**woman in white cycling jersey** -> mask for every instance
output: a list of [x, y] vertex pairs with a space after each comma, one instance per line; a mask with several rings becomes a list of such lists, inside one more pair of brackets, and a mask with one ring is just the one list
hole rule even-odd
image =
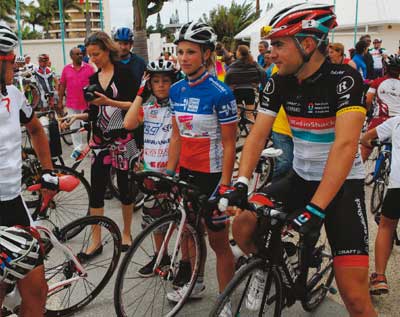
[[[237, 118], [237, 108], [235, 99], [230, 89], [207, 71], [206, 66], [215, 48], [216, 35], [211, 27], [206, 24], [192, 22], [184, 25], [181, 30], [177, 42], [178, 60], [182, 71], [187, 77], [171, 86], [170, 97], [173, 116], [172, 122], [173, 128], [169, 151], [167, 173], [173, 174], [179, 161], [180, 168], [179, 173], [181, 178], [188, 178], [206, 194], [210, 197], [222, 192], [230, 185], [235, 156], [235, 149]], [[229, 226], [226, 218], [219, 216], [212, 220], [227, 223], [222, 231], [215, 232], [206, 227], [210, 244], [217, 257], [217, 275], [220, 293], [234, 275], [234, 258], [229, 243]], [[201, 263], [199, 278], [191, 294], [191, 298], [200, 298], [205, 288], [204, 283], [204, 263]], [[178, 301], [182, 293], [186, 293], [186, 285], [174, 292], [166, 294], [170, 301]]]

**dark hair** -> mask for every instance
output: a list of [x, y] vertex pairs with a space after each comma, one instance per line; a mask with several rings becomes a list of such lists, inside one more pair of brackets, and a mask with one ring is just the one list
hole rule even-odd
[[71, 49], [69, 53], [71, 58], [72, 58], [73, 54], [73, 51], [77, 49], [82, 53], [83, 53], [81, 49], [78, 47], [75, 47], [71, 48]]
[[269, 48], [269, 43], [267, 41], [263, 40], [258, 43], [261, 44], [267, 49]]
[[249, 47], [246, 45], [239, 45], [237, 49], [237, 50], [240, 54], [240, 58], [239, 58], [242, 62], [246, 64], [250, 64], [254, 63], [254, 60], [251, 54], [250, 53]]
[[109, 52], [109, 56], [112, 63], [116, 63], [119, 59], [119, 52], [118, 48], [113, 40], [109, 37], [107, 33], [100, 31], [92, 33], [89, 37], [88, 36], [85, 40], [85, 45], [86, 49], [89, 45], [95, 45], [99, 46], [100, 49], [104, 51], [108, 50]]
[[368, 43], [366, 41], [362, 40], [358, 42], [357, 41], [355, 48], [356, 53], [361, 55], [364, 54], [365, 49], [368, 48]]
[[368, 34], [361, 36], [359, 40], [360, 41], [366, 41], [366, 40], [368, 37], [371, 41], [371, 36]]

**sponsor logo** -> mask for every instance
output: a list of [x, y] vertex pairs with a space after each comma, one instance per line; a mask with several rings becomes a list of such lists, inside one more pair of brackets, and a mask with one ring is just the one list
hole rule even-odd
[[275, 89], [275, 85], [274, 80], [273, 78], [270, 78], [265, 87], [264, 92], [266, 94], [273, 94]]
[[192, 112], [197, 112], [200, 104], [200, 99], [196, 98], [189, 98], [188, 101], [187, 111]]
[[353, 78], [349, 76], [344, 76], [337, 86], [337, 93], [339, 94], [343, 94], [349, 91], [354, 85], [354, 80]]
[[160, 128], [162, 124], [161, 123], [147, 122], [144, 128], [144, 134], [149, 135], [156, 135]]

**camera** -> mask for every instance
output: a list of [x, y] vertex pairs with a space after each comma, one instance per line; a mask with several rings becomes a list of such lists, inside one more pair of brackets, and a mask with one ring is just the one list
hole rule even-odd
[[99, 97], [94, 93], [97, 92], [95, 91], [100, 92], [100, 89], [97, 84], [93, 84], [88, 86], [87, 86], [83, 88], [84, 98], [87, 102], [93, 101], [95, 99]]

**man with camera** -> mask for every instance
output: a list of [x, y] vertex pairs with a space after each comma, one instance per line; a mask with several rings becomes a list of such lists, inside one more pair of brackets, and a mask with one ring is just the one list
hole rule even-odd
[[[83, 92], [83, 88], [89, 84], [89, 78], [94, 72], [93, 67], [83, 61], [83, 52], [77, 47], [73, 47], [70, 52], [72, 63], [65, 66], [62, 72], [59, 87], [59, 96], [58, 109], [61, 114], [63, 111], [63, 99], [66, 94], [66, 100], [65, 105], [69, 115], [81, 113], [87, 109], [87, 103], [85, 100]], [[72, 138], [74, 149], [71, 155], [72, 158], [77, 158], [82, 150], [82, 137], [79, 132], [72, 134]], [[75, 129], [80, 127], [80, 120], [76, 120], [71, 126], [71, 129]]]

